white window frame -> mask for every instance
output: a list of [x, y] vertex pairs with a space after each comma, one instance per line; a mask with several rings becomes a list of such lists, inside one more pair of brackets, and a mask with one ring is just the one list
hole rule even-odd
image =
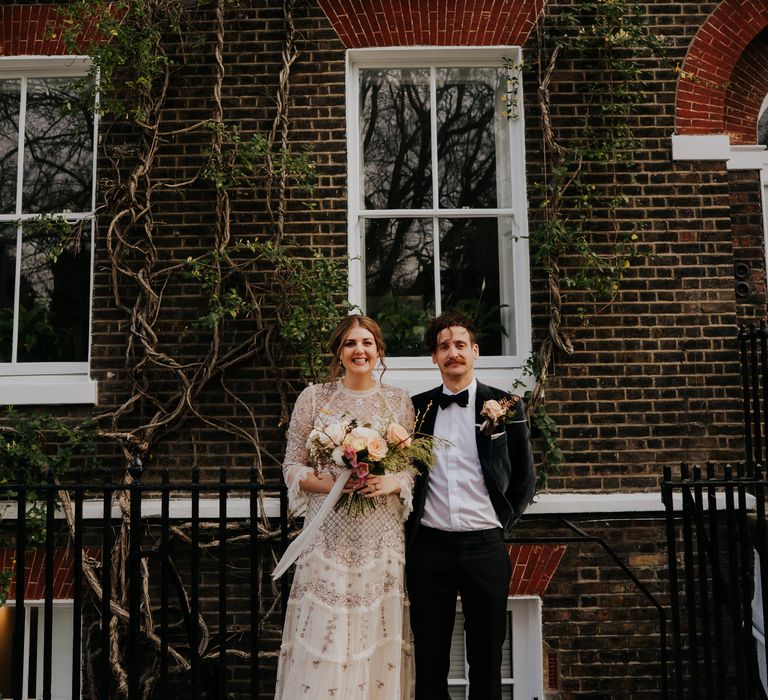
[[[506, 636], [504, 650], [506, 654], [512, 642], [512, 658], [511, 662], [512, 676], [502, 676], [502, 691], [512, 685], [513, 691], [510, 696], [517, 700], [531, 700], [544, 697], [543, 690], [543, 644], [542, 631], [541, 600], [538, 596], [509, 596], [507, 604], [507, 611], [512, 613], [512, 641]], [[465, 698], [468, 698], [469, 687], [468, 676], [468, 666], [464, 655], [464, 678], [449, 677], [448, 682], [449, 688], [465, 688]], [[460, 622], [461, 604], [460, 599], [457, 603], [457, 619], [452, 648], [452, 658], [461, 651], [456, 649], [457, 639], [464, 639], [463, 626]]]
[[[359, 130], [359, 68], [384, 67], [501, 67], [506, 56], [519, 65], [523, 56], [519, 47], [498, 46], [493, 47], [436, 47], [349, 49], [346, 55], [346, 94], [348, 157], [348, 223], [349, 301], [360, 309], [364, 308], [365, 280], [361, 239], [361, 221], [375, 216], [419, 218], [476, 217], [479, 210], [419, 209], [365, 211], [362, 196], [362, 175]], [[476, 374], [480, 380], [491, 384], [509, 387], [522, 376], [522, 368], [531, 353], [530, 269], [528, 249], [528, 233], [523, 109], [519, 109], [519, 116], [509, 121], [509, 163], [513, 165], [510, 174], [511, 207], [481, 210], [484, 215], [510, 217], [514, 227], [514, 239], [509, 244], [510, 256], [499, 259], [500, 275], [504, 277], [512, 276], [511, 296], [514, 300], [513, 318], [516, 347], [513, 355], [485, 356], [481, 355], [475, 362]], [[387, 383], [403, 386], [414, 393], [436, 384], [439, 380], [430, 358], [424, 357], [387, 357]], [[523, 96], [520, 84], [517, 98], [522, 104]]]
[[[52, 668], [52, 700], [71, 700], [73, 650], [72, 645], [72, 630], [74, 615], [74, 604], [72, 599], [55, 599], [53, 603], [53, 655], [51, 660]], [[25, 625], [23, 659], [22, 700], [35, 700], [42, 697], [44, 653], [44, 600], [29, 600], [24, 603]], [[37, 610], [37, 623], [36, 686], [34, 695], [29, 695], [30, 657], [30, 635], [31, 613], [33, 608]], [[5, 604], [10, 608], [15, 609], [15, 601], [9, 599]]]
[[[0, 405], [65, 404], [95, 404], [97, 400], [97, 383], [89, 376], [91, 335], [89, 331], [88, 359], [84, 362], [16, 363], [0, 363]], [[19, 125], [20, 143], [17, 171], [17, 193], [22, 189], [24, 150], [25, 85], [27, 78], [58, 77], [81, 77], [87, 75], [91, 66], [89, 57], [71, 56], [0, 57], [0, 79], [22, 79], [22, 100]], [[91, 271], [93, 266], [95, 232], [96, 156], [98, 129], [98, 115], [94, 114], [94, 119], [91, 208], [89, 212], [77, 212], [67, 213], [66, 218], [68, 222], [90, 221], [91, 251]], [[0, 223], [19, 222], [17, 236], [21, 236], [21, 222], [38, 217], [40, 214], [24, 214], [21, 210], [21, 197], [17, 196], [17, 210], [12, 214], [0, 214]], [[89, 281], [89, 329], [92, 324], [93, 292], [93, 277], [92, 272]], [[16, 300], [18, 295], [20, 256], [17, 256], [16, 285]], [[14, 320], [14, 338], [16, 334], [17, 316]]]

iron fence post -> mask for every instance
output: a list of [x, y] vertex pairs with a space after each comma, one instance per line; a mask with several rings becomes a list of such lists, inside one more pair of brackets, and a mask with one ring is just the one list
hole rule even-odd
[[141, 687], [140, 683], [141, 665], [140, 659], [141, 647], [141, 622], [140, 618], [141, 608], [141, 558], [142, 520], [141, 516], [142, 506], [142, 489], [141, 476], [144, 469], [141, 461], [137, 455], [128, 471], [132, 480], [129, 488], [130, 498], [130, 536], [128, 562], [129, 643], [128, 647], [128, 700], [141, 700]]
[[16, 528], [15, 604], [16, 602], [14, 633], [13, 653], [12, 684], [14, 700], [19, 700], [24, 696], [23, 679], [25, 639], [25, 587], [26, 583], [25, 570], [27, 537], [26, 530], [26, 468], [21, 464], [17, 477], [17, 492], [16, 505], [17, 509]]

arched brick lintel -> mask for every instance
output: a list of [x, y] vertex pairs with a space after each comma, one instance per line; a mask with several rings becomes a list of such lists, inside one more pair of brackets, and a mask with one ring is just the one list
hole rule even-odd
[[720, 134], [728, 132], [726, 103], [729, 87], [743, 55], [752, 42], [768, 25], [768, 4], [761, 0], [723, 0], [700, 28], [690, 47], [678, 79], [675, 130], [677, 134]]
[[405, 46], [472, 46], [523, 45], [533, 28], [544, 6], [544, 0], [319, 0], [320, 5], [346, 48]]
[[[66, 47], [62, 37], [63, 19], [60, 9], [63, 5], [32, 5], [12, 4], [0, 7], [0, 57], [20, 56], [67, 55], [72, 52]], [[87, 44], [86, 39], [94, 34], [87, 31], [82, 44]]]
[[726, 133], [730, 136], [732, 144], [752, 144], [756, 142], [757, 124], [761, 107], [768, 90], [768, 72], [765, 68], [768, 64], [768, 26], [748, 46], [740, 58], [734, 69], [726, 92], [724, 124]]

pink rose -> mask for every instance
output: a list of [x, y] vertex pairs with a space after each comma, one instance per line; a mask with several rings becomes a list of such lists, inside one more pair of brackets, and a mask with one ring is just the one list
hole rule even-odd
[[367, 445], [368, 456], [374, 461], [378, 461], [384, 458], [389, 450], [385, 439], [379, 436], [369, 438]]
[[398, 450], [411, 445], [411, 437], [407, 430], [404, 427], [397, 423], [391, 423], [388, 427], [386, 433], [386, 439], [388, 443], [394, 445]]
[[505, 410], [497, 400], [489, 400], [484, 403], [481, 414], [487, 417], [493, 421], [497, 421], [505, 414]]
[[352, 468], [356, 468], [358, 464], [357, 461], [357, 452], [353, 448], [349, 446], [345, 446], [343, 449], [343, 454], [346, 461], [350, 466]]

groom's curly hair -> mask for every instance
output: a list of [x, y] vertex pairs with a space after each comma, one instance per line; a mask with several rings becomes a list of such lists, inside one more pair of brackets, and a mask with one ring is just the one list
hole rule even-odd
[[464, 327], [468, 332], [473, 345], [476, 341], [475, 325], [472, 319], [464, 313], [456, 311], [449, 311], [431, 319], [427, 324], [424, 335], [423, 344], [426, 351], [430, 354], [435, 354], [437, 347], [437, 339], [439, 335], [444, 329], [455, 326]]

